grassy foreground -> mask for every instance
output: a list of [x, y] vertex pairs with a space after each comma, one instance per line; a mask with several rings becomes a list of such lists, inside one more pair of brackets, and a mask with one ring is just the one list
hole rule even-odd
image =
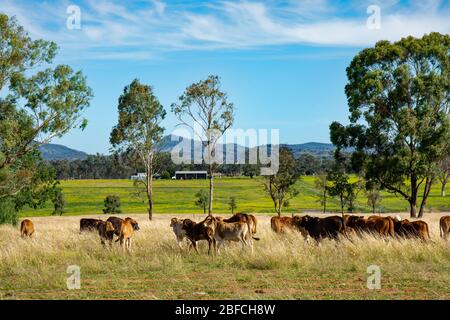
[[[130, 180], [71, 180], [61, 182], [66, 201], [66, 215], [101, 214], [105, 197], [110, 194], [120, 196], [124, 213], [146, 213], [146, 204], [135, 195], [136, 190]], [[263, 191], [262, 177], [252, 179], [244, 178], [215, 178], [214, 201], [214, 212], [221, 213], [229, 213], [227, 202], [230, 196], [235, 196], [238, 204], [238, 211], [256, 212], [260, 213], [273, 212], [273, 204]], [[155, 213], [200, 213], [200, 209], [194, 205], [195, 195], [199, 189], [208, 189], [208, 180], [192, 180], [188, 181], [176, 180], [156, 180], [154, 188]], [[296, 185], [301, 194], [290, 201], [290, 208], [285, 212], [298, 212], [302, 210], [322, 210], [317, 196], [319, 192], [314, 185], [315, 176], [304, 176]], [[436, 183], [432, 188], [427, 204], [427, 211], [450, 211], [450, 183], [447, 187], [447, 197], [440, 197], [440, 186]], [[401, 212], [410, 210], [406, 201], [390, 193], [382, 192], [382, 212]], [[51, 202], [46, 208], [35, 210], [28, 209], [23, 212], [21, 216], [48, 216], [52, 211]], [[356, 201], [357, 211], [364, 212], [370, 212], [364, 192], [360, 192]], [[340, 207], [337, 199], [329, 198], [328, 203], [328, 211], [338, 211]]]
[[[269, 216], [258, 216], [259, 223], [257, 235], [262, 239], [254, 242], [255, 251], [253, 255], [237, 245], [230, 245], [218, 256], [207, 256], [205, 244], [200, 245], [201, 254], [189, 253], [178, 248], [169, 224], [170, 218], [176, 215], [159, 215], [150, 223], [144, 215], [133, 215], [139, 222], [141, 230], [136, 232], [131, 253], [123, 252], [116, 243], [111, 249], [101, 247], [97, 234], [78, 234], [79, 217], [42, 217], [34, 218], [36, 233], [33, 239], [20, 239], [18, 227], [0, 225], [0, 299], [7, 299], [235, 299], [450, 299], [450, 243], [439, 238], [438, 221], [442, 214], [428, 214], [425, 220], [429, 223], [433, 242], [425, 243], [413, 240], [385, 240], [369, 237], [352, 242], [345, 240], [338, 243], [326, 239], [319, 246], [306, 242], [296, 233], [279, 237], [271, 231]], [[68, 290], [66, 285], [68, 265], [78, 265], [81, 269], [81, 290]], [[381, 290], [371, 290], [367, 289], [367, 268], [371, 265], [378, 265], [381, 269]]]

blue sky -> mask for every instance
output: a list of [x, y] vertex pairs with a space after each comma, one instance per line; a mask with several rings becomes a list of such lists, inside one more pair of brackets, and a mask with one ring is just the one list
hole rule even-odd
[[[450, 16], [449, 1], [329, 1], [325, 0], [267, 1], [163, 1], [159, 0], [121, 1], [88, 0], [80, 1], [36, 1], [0, 0], [0, 10], [16, 17], [34, 38], [42, 38], [55, 41], [61, 47], [56, 61], [82, 70], [95, 95], [85, 115], [89, 121], [88, 127], [82, 132], [75, 130], [64, 137], [53, 141], [90, 153], [109, 153], [109, 132], [117, 119], [117, 99], [124, 87], [135, 78], [153, 86], [156, 94], [168, 112], [164, 125], [170, 134], [178, 122], [170, 112], [170, 104], [176, 101], [188, 85], [212, 74], [222, 77], [222, 85], [236, 108], [235, 128], [279, 129], [281, 143], [329, 142], [328, 125], [335, 120], [346, 122], [348, 113], [344, 88], [346, 81], [345, 70], [354, 55], [363, 48], [372, 45], [379, 39], [394, 41], [408, 35], [419, 36], [434, 31], [450, 33]], [[81, 30], [70, 30], [66, 27], [67, 7], [73, 4], [79, 6], [81, 13]], [[373, 11], [367, 12], [369, 5], [377, 5], [380, 9], [379, 29], [368, 27], [367, 22]]]

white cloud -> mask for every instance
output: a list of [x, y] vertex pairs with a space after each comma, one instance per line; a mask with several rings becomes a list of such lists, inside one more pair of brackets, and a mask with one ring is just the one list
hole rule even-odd
[[[143, 59], [147, 57], [157, 57], [164, 52], [178, 50], [213, 50], [222, 48], [241, 49], [278, 45], [299, 44], [307, 44], [333, 46], [369, 46], [382, 39], [394, 41], [408, 35], [419, 36], [434, 31], [450, 33], [449, 2], [435, 0], [425, 1], [411, 0], [408, 6], [400, 5], [397, 0], [353, 1], [345, 5], [338, 6], [335, 2], [328, 0], [287, 0], [280, 5], [273, 2], [227, 1], [209, 2], [186, 5], [154, 0], [129, 1], [124, 4], [118, 1], [88, 0], [79, 3], [82, 13], [82, 30], [69, 30], [65, 28], [66, 9], [69, 4], [68, 0], [61, 1], [56, 3], [2, 0], [1, 10], [10, 15], [15, 15], [32, 36], [54, 40], [60, 45], [63, 55], [71, 58], [90, 59], [101, 58], [134, 59]], [[375, 30], [366, 28], [366, 7], [371, 4], [378, 4], [381, 8], [381, 30]]]

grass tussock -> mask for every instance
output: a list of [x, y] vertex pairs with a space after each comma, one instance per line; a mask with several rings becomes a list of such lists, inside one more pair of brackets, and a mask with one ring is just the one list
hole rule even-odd
[[[441, 214], [431, 214], [425, 220], [429, 223], [432, 242], [425, 243], [419, 240], [387, 240], [368, 235], [351, 241], [344, 239], [339, 242], [325, 240], [318, 244], [311, 240], [307, 242], [296, 232], [280, 236], [271, 232], [269, 217], [260, 215], [257, 235], [262, 239], [254, 242], [254, 254], [237, 244], [229, 244], [216, 256], [207, 256], [207, 243], [199, 242], [200, 255], [187, 251], [187, 242], [182, 251], [178, 247], [169, 224], [170, 216], [156, 216], [155, 221], [149, 222], [144, 215], [134, 215], [142, 229], [134, 235], [131, 252], [125, 252], [116, 242], [111, 248], [101, 246], [98, 236], [95, 232], [80, 234], [78, 228], [79, 217], [57, 217], [33, 218], [37, 232], [32, 239], [20, 239], [18, 228], [0, 225], [0, 298], [7, 299], [38, 298], [77, 299], [93, 298], [168, 299], [235, 299], [303, 299], [307, 298], [364, 299], [409, 299], [450, 299], [450, 243], [439, 238], [438, 222]], [[369, 290], [366, 285], [368, 274], [366, 268], [371, 265], [381, 266], [381, 290]], [[69, 265], [78, 265], [81, 269], [81, 290], [68, 290], [66, 284], [69, 275], [66, 271]]]

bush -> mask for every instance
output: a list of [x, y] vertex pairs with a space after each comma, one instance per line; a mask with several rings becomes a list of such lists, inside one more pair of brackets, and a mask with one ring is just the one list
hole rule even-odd
[[163, 171], [161, 175], [161, 179], [171, 179], [171, 176], [169, 172], [167, 171]]
[[112, 214], [117, 213], [122, 213], [121, 209], [120, 208], [121, 205], [119, 197], [114, 195], [109, 195], [105, 198], [104, 203], [105, 209], [103, 209], [104, 214], [108, 213]]
[[54, 206], [54, 210], [52, 213], [52, 215], [60, 215], [60, 216], [64, 213], [65, 201], [63, 193], [61, 189], [62, 188], [57, 188], [55, 192], [54, 199], [52, 199], [53, 204]]
[[18, 212], [16, 211], [14, 202], [10, 199], [6, 198], [7, 199], [0, 199], [0, 224], [10, 224], [14, 225], [14, 226], [18, 224]]

